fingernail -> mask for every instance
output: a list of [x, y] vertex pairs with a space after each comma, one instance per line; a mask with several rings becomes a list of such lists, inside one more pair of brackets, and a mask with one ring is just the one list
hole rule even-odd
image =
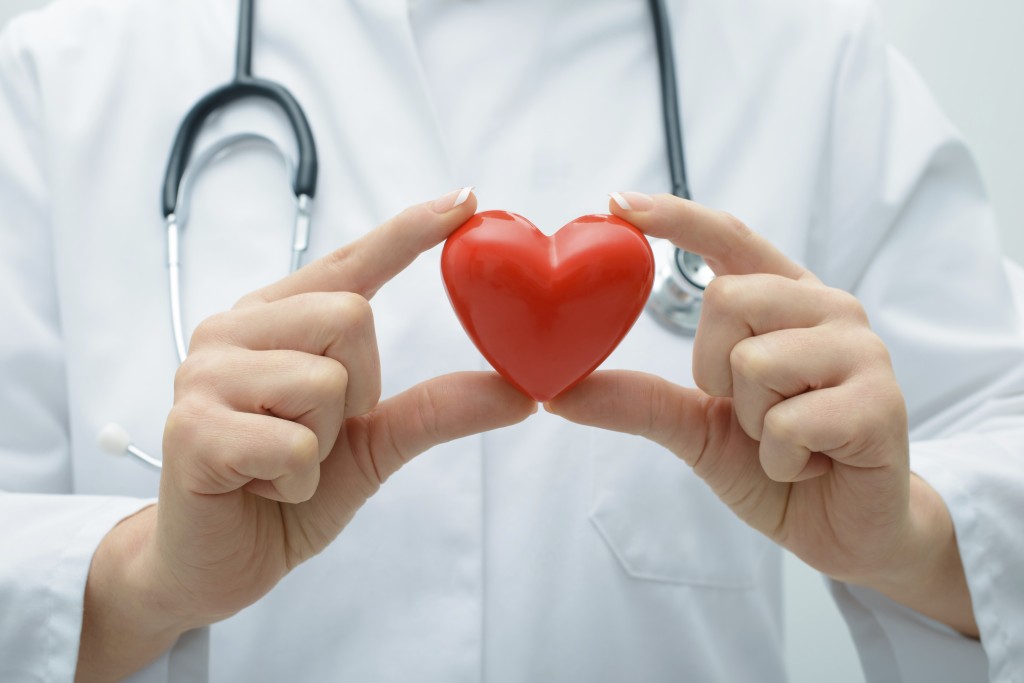
[[467, 201], [474, 188], [472, 187], [465, 187], [446, 194], [436, 200], [433, 205], [432, 208], [435, 213], [442, 214], [446, 213], [462, 205]]
[[646, 194], [637, 192], [627, 192], [623, 193], [613, 192], [608, 196], [610, 196], [622, 210], [634, 212], [643, 211], [648, 211], [654, 207], [654, 201], [652, 197]]

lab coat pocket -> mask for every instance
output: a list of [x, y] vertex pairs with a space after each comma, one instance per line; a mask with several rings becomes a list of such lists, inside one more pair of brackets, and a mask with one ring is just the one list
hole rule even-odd
[[628, 574], [638, 579], [722, 588], [754, 588], [771, 543], [737, 518], [681, 460], [661, 447], [641, 438], [623, 434], [596, 431], [591, 437], [592, 484], [589, 515], [591, 523]]

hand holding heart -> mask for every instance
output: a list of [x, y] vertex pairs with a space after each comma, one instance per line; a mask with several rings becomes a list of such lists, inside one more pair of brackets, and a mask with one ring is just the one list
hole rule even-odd
[[192, 337], [190, 354], [176, 376], [174, 406], [167, 422], [164, 447], [165, 465], [155, 537], [158, 560], [191, 595], [193, 615], [215, 620], [253, 602], [295, 566], [319, 552], [335, 538], [369, 496], [410, 458], [440, 443], [523, 420], [536, 408], [490, 373], [464, 373], [437, 378], [379, 404], [381, 378], [373, 318], [368, 301], [387, 282], [472, 215], [476, 199], [466, 191], [463, 203], [454, 207], [455, 196], [442, 197], [437, 203], [414, 206], [359, 239], [280, 281], [245, 297], [234, 309], [202, 322]]
[[865, 312], [854, 296], [827, 286], [733, 217], [671, 196], [627, 194], [629, 211], [613, 202], [612, 211], [652, 237], [666, 238], [682, 249], [703, 255], [718, 277], [707, 290], [693, 354], [694, 378], [700, 390], [682, 388], [655, 376], [631, 372], [599, 372], [549, 403], [547, 410], [579, 423], [641, 435], [659, 443], [684, 460], [740, 518], [829, 576], [873, 587], [966, 633], [977, 633], [948, 513], [935, 491], [910, 473], [907, 412], [885, 345], [871, 330]]
[[89, 572], [77, 681], [120, 679], [155, 658], [188, 629], [222, 619], [256, 601], [294, 567], [324, 549], [387, 478], [411, 458], [441, 442], [519, 422], [538, 407], [492, 373], [463, 373], [438, 377], [379, 404], [380, 368], [369, 298], [424, 251], [436, 245], [474, 213], [476, 200], [466, 191], [411, 208], [360, 239], [271, 286], [245, 297], [234, 309], [203, 322], [192, 336], [189, 357], [175, 376], [175, 403], [166, 424], [159, 503], [118, 525], [101, 543]]

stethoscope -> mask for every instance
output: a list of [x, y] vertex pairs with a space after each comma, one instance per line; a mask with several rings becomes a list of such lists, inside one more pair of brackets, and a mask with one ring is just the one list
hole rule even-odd
[[[179, 364], [187, 358], [181, 300], [181, 234], [187, 222], [187, 207], [192, 188], [201, 170], [242, 145], [267, 146], [279, 154], [288, 170], [296, 203], [296, 215], [292, 233], [291, 273], [300, 267], [309, 242], [313, 200], [316, 193], [318, 173], [317, 147], [307, 117], [295, 97], [281, 84], [253, 76], [252, 69], [255, 0], [240, 0], [235, 73], [233, 81], [211, 92], [196, 103], [180, 125], [172, 147], [162, 189], [162, 211], [166, 232], [169, 299], [173, 335]], [[693, 336], [699, 321], [704, 289], [715, 276], [703, 258], [662, 240], [655, 245], [655, 279], [646, 310], [663, 328], [678, 335]], [[242, 99], [264, 99], [282, 109], [294, 132], [298, 150], [298, 164], [273, 140], [257, 133], [243, 133], [224, 138], [192, 159], [195, 142], [209, 117]], [[672, 194], [687, 199], [691, 197], [687, 180], [679, 98], [669, 19], [664, 0], [649, 0], [655, 33]], [[136, 446], [122, 426], [112, 424], [104, 428], [97, 439], [102, 450], [115, 455], [128, 454], [158, 471], [162, 462]]]

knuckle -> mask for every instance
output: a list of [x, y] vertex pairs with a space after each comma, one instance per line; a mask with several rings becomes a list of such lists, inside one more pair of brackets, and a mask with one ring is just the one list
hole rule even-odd
[[887, 346], [881, 338], [873, 332], [869, 332], [864, 342], [864, 347], [867, 358], [875, 364], [890, 368], [892, 365], [891, 355]]
[[215, 354], [200, 351], [189, 355], [181, 364], [175, 373], [174, 382], [174, 392], [176, 397], [183, 396], [194, 390], [208, 388], [211, 384], [211, 379], [221, 365], [216, 361]]
[[832, 288], [830, 291], [831, 300], [830, 304], [832, 309], [836, 315], [849, 319], [861, 324], [868, 324], [868, 316], [863, 306], [857, 297], [850, 293], [844, 290]]
[[[836, 411], [841, 414], [841, 418], [833, 421], [833, 436], [838, 445], [832, 453], [842, 458], [861, 457], [873, 458], [875, 454], [886, 450], [884, 447], [891, 437], [891, 431], [884, 428], [892, 417], [886, 412], [879, 401], [877, 392], [873, 397], [865, 401], [852, 400], [849, 405]], [[862, 461], [862, 464], [883, 464], [872, 461]]]
[[731, 245], [732, 252], [747, 262], [747, 268], [752, 272], [756, 272], [759, 266], [757, 254], [761, 251], [756, 244], [752, 245], [752, 242], [756, 243], [760, 238], [758, 234], [747, 226], [742, 220], [727, 212], [721, 212], [722, 219], [721, 223], [722, 237], [726, 244]]
[[204, 319], [195, 329], [190, 340], [190, 348], [197, 348], [207, 344], [222, 342], [228, 337], [233, 326], [231, 312], [221, 312]]
[[340, 313], [343, 313], [354, 318], [368, 317], [372, 315], [369, 302], [366, 298], [357, 293], [351, 292], [339, 292], [334, 294], [334, 302]]
[[795, 444], [799, 442], [799, 420], [794, 411], [787, 407], [784, 402], [776, 405], [765, 414], [762, 441], [770, 441], [777, 444]]
[[205, 409], [199, 404], [188, 401], [179, 401], [171, 408], [165, 423], [163, 439], [163, 447], [165, 455], [173, 458], [175, 454], [198, 452], [205, 439], [207, 418]]
[[906, 399], [899, 386], [896, 382], [892, 382], [886, 393], [887, 400], [884, 402], [887, 404], [889, 414], [902, 418], [903, 425], [905, 428], [908, 420], [908, 413]]
[[318, 466], [320, 461], [319, 456], [319, 440], [314, 432], [306, 428], [292, 430], [285, 445], [284, 460], [285, 468], [290, 472], [302, 472]]
[[187, 443], [194, 434], [194, 430], [183, 410], [177, 404], [170, 411], [166, 420], [164, 430], [164, 450], [169, 451], [175, 449], [168, 449], [168, 445], [173, 443], [178, 444]]
[[329, 327], [336, 328], [340, 326], [347, 327], [358, 326], [372, 320], [373, 314], [368, 300], [359, 294], [351, 292], [315, 292], [302, 295], [306, 302], [320, 313]]
[[867, 450], [873, 443], [885, 441], [888, 437], [888, 432], [882, 428], [889, 416], [867, 411], [860, 411], [860, 415], [851, 415], [846, 427], [838, 426], [837, 433], [848, 450], [857, 451]]
[[349, 292], [342, 293], [338, 298], [339, 313], [352, 325], [365, 325], [373, 321], [373, 312], [369, 301], [364, 297], [358, 294]]
[[771, 356], [755, 336], [741, 341], [735, 345], [730, 353], [730, 364], [734, 373], [755, 382], [767, 376], [772, 362]]
[[312, 363], [308, 372], [308, 382], [310, 386], [316, 387], [325, 395], [332, 398], [343, 398], [347, 392], [349, 379], [349, 374], [346, 368], [340, 363], [329, 358], [321, 357], [316, 357], [316, 362]]
[[245, 295], [238, 300], [232, 308], [232, 310], [247, 308], [262, 304], [268, 303], [268, 299], [264, 290], [256, 290]]
[[319, 386], [323, 387], [326, 394], [331, 397], [344, 399], [345, 394], [348, 390], [348, 370], [336, 360], [326, 358], [326, 362], [317, 368], [315, 381]]
[[745, 223], [733, 214], [726, 212], [721, 212], [722, 221], [722, 225], [727, 237], [738, 242], [750, 239], [755, 234]]
[[740, 277], [732, 275], [723, 275], [717, 277], [710, 282], [704, 292], [704, 308], [712, 313], [721, 315], [735, 309], [743, 291], [743, 283]]
[[870, 410], [860, 411], [871, 415], [869, 428], [875, 428], [889, 423], [899, 425], [901, 429], [905, 430], [907, 425], [907, 410], [905, 398], [897, 383], [891, 379], [887, 381], [880, 379], [875, 382], [876, 387], [874, 391], [868, 398]]
[[346, 244], [325, 255], [319, 260], [319, 264], [327, 268], [333, 269], [340, 273], [344, 273], [348, 269], [352, 256], [355, 251], [352, 244]]
[[330, 280], [339, 279], [351, 282], [351, 277], [354, 271], [358, 270], [361, 251], [357, 242], [344, 245], [324, 256], [313, 264], [311, 266], [325, 273]]

